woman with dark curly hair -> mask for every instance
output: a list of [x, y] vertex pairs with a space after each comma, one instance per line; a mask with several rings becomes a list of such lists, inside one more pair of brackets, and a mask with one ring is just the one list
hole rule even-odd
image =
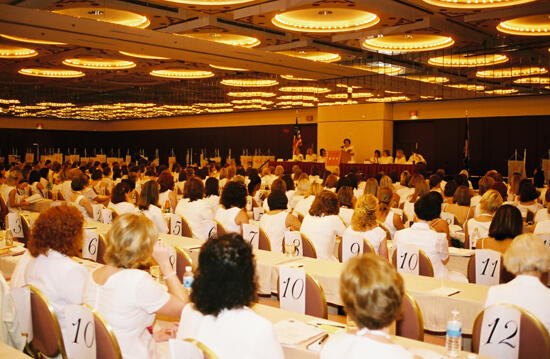
[[337, 195], [329, 190], [324, 190], [315, 197], [308, 214], [304, 219], [301, 226], [300, 231], [310, 239], [315, 247], [318, 259], [338, 261], [334, 254], [334, 247], [337, 235], [341, 237], [346, 228], [344, 223], [338, 215], [340, 210]]
[[160, 186], [159, 193], [159, 203], [162, 209], [165, 210], [169, 208], [171, 213], [175, 213], [175, 211], [177, 204], [177, 195], [174, 189], [174, 179], [172, 174], [168, 170], [164, 170], [158, 177], [157, 182]]
[[198, 266], [192, 288], [191, 297], [192, 304], [186, 305], [182, 312], [177, 337], [179, 339], [190, 338], [198, 340], [210, 348], [219, 358], [230, 359], [283, 359], [282, 349], [275, 336], [272, 324], [248, 308], [257, 296], [257, 289], [254, 258], [251, 247], [238, 234], [229, 234], [216, 238], [211, 238], [202, 246], [199, 256]]
[[242, 234], [242, 224], [250, 222], [245, 208], [246, 206], [246, 200], [247, 192], [246, 187], [242, 183], [234, 181], [230, 181], [225, 185], [220, 198], [220, 203], [222, 207], [218, 209], [215, 218], [228, 232]]
[[82, 304], [83, 291], [88, 275], [87, 270], [81, 265], [71, 259], [72, 256], [79, 256], [82, 248], [84, 219], [79, 210], [73, 206], [62, 205], [49, 208], [41, 213], [34, 223], [28, 245], [31, 258], [27, 260], [23, 259], [19, 262], [13, 276], [13, 280], [19, 285], [30, 284], [41, 290], [53, 306], [59, 320], [63, 333], [67, 327], [65, 321], [64, 306], [72, 304]]

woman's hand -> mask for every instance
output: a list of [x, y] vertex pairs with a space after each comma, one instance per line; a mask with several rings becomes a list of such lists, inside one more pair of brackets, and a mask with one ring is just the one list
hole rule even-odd
[[166, 244], [159, 240], [155, 244], [153, 248], [152, 257], [158, 264], [161, 270], [164, 275], [171, 272], [172, 268], [170, 262], [170, 252], [169, 248]]
[[176, 337], [177, 332], [179, 323], [175, 322], [176, 323], [172, 323], [169, 327], [154, 332], [153, 336], [155, 341], [158, 342], [164, 342]]

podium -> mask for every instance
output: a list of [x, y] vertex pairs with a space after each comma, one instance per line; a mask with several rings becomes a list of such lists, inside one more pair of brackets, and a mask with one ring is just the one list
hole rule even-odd
[[521, 160], [508, 160], [508, 178], [511, 178], [514, 173], [519, 173], [523, 179], [524, 176], [525, 178], [525, 162]]
[[352, 157], [350, 153], [347, 151], [343, 150], [342, 149], [341, 154], [340, 162], [345, 164], [350, 162]]

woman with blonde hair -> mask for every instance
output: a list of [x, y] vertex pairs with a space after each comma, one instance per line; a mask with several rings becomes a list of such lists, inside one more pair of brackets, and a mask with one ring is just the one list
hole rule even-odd
[[503, 201], [501, 195], [496, 191], [491, 189], [486, 191], [481, 198], [480, 203], [480, 215], [470, 219], [465, 224], [465, 243], [469, 243], [471, 248], [476, 248], [476, 243], [478, 239], [488, 237], [489, 229], [492, 220], [497, 209], [502, 205]]
[[365, 186], [363, 191], [363, 195], [365, 195], [369, 194], [375, 196], [376, 196], [378, 189], [378, 181], [374, 178], [370, 178], [365, 182]]
[[487, 296], [485, 303], [485, 308], [491, 305], [499, 303], [506, 303], [518, 306], [528, 311], [540, 320], [550, 333], [550, 308], [547, 303], [550, 303], [550, 289], [545, 286], [541, 281], [541, 277], [543, 273], [547, 272], [550, 265], [550, 253], [541, 239], [532, 234], [523, 234], [514, 238], [503, 257], [503, 263], [507, 270], [516, 275], [515, 279], [507, 283], [490, 287]]
[[[173, 317], [179, 317], [184, 306], [188, 301], [188, 297], [169, 260], [170, 254], [167, 246], [157, 240], [157, 232], [154, 224], [144, 215], [124, 214], [116, 218], [106, 238], [105, 265], [91, 273], [84, 291], [84, 302], [93, 307], [102, 315], [113, 329], [124, 358], [146, 359], [160, 357], [154, 341], [147, 328], [153, 324], [156, 313]], [[159, 265], [161, 274], [168, 288], [168, 292], [145, 271], [138, 269], [141, 265], [149, 265], [153, 258]]]
[[351, 225], [346, 230], [343, 235], [355, 235], [367, 239], [377, 254], [385, 258], [388, 258], [387, 242], [387, 232], [377, 223], [376, 213], [378, 209], [378, 200], [372, 195], [368, 194], [363, 196], [357, 201], [353, 215], [351, 219]]
[[316, 196], [318, 194], [324, 189], [318, 182], [314, 182], [309, 185], [308, 190], [304, 198], [298, 201], [294, 207], [294, 211], [298, 216], [302, 218], [307, 215]]
[[297, 182], [296, 188], [295, 190], [294, 195], [290, 201], [288, 206], [291, 210], [295, 207], [297, 203], [303, 199], [304, 199], [308, 192], [310, 185], [310, 181], [306, 178], [300, 178]]
[[383, 224], [390, 233], [392, 240], [396, 231], [404, 228], [403, 221], [400, 215], [392, 210], [391, 206], [393, 198], [393, 192], [390, 188], [386, 187], [381, 187], [378, 191], [377, 197], [378, 201], [378, 207], [376, 211], [376, 217], [379, 222]]

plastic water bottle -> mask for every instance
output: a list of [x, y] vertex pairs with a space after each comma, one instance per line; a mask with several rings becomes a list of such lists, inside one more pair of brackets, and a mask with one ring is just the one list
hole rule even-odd
[[446, 349], [448, 357], [457, 357], [462, 347], [462, 324], [459, 317], [459, 311], [454, 309], [451, 313], [451, 317], [447, 323], [446, 338]]
[[186, 266], [185, 268], [185, 272], [183, 276], [183, 285], [186, 290], [188, 294], [190, 294], [192, 285], [194, 280], [194, 276], [192, 271], [192, 267], [190, 266]]

